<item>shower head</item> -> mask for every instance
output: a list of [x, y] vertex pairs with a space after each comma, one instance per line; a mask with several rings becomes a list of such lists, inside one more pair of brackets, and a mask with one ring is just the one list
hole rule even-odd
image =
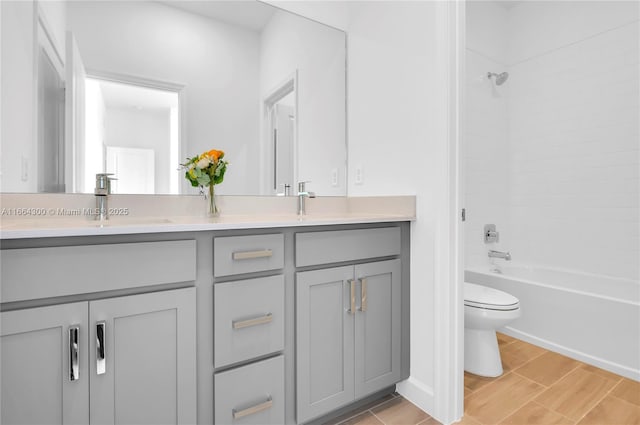
[[501, 85], [506, 82], [509, 76], [508, 72], [503, 72], [499, 74], [490, 72], [487, 73], [487, 78], [492, 79], [490, 78], [495, 77], [495, 82], [497, 86]]

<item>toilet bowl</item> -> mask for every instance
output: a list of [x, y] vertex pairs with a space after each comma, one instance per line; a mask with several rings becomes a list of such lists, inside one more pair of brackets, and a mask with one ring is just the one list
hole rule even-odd
[[499, 377], [503, 372], [496, 334], [496, 329], [501, 328], [519, 317], [521, 313], [518, 299], [508, 293], [481, 285], [465, 282], [464, 289], [465, 350], [464, 365], [465, 371], [478, 375], [488, 377]]

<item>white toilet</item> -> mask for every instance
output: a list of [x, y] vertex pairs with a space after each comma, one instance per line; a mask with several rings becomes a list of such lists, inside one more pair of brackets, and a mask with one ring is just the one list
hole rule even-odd
[[499, 377], [503, 372], [496, 334], [496, 329], [500, 328], [520, 317], [519, 299], [505, 292], [476, 284], [465, 282], [464, 287], [465, 352], [464, 363], [464, 370], [473, 374], [488, 377]]

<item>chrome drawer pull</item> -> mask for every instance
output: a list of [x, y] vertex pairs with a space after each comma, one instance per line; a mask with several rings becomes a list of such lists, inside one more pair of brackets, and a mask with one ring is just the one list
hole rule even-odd
[[362, 278], [360, 279], [361, 283], [361, 304], [360, 311], [365, 312], [366, 312], [367, 308], [367, 282], [366, 278]]
[[70, 358], [69, 381], [75, 381], [79, 380], [79, 326], [76, 325], [69, 328], [69, 352]]
[[106, 374], [105, 344], [105, 322], [103, 321], [96, 324], [96, 369], [97, 375]]
[[273, 401], [270, 395], [266, 401], [248, 408], [241, 410], [232, 409], [233, 417], [234, 419], [238, 419], [247, 416], [258, 413], [264, 410], [270, 409], [273, 405]]
[[250, 259], [265, 258], [272, 257], [273, 253], [271, 249], [266, 249], [264, 250], [248, 251], [232, 252], [232, 260], [245, 260]]
[[234, 321], [233, 320], [232, 325], [233, 329], [240, 329], [253, 326], [270, 323], [273, 319], [272, 313], [265, 314], [266, 315], [251, 319]]
[[349, 314], [353, 315], [356, 313], [356, 309], [355, 280], [353, 279], [348, 280], [350, 287], [350, 308], [348, 311]]

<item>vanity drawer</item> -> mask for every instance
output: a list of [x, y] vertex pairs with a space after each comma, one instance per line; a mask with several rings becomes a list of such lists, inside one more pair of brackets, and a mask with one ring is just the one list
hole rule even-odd
[[283, 234], [270, 234], [262, 235], [220, 237], [214, 239], [214, 275], [218, 277], [246, 273], [280, 269], [284, 267], [284, 238]]
[[297, 233], [295, 237], [296, 244], [295, 253], [296, 267], [300, 267], [381, 257], [399, 255], [401, 251], [401, 232], [399, 227], [377, 228], [352, 230], [309, 232]]
[[196, 280], [196, 240], [179, 240], [172, 241], [144, 242], [15, 249], [2, 250], [0, 255], [1, 273], [0, 299], [2, 303], [17, 301], [73, 295], [191, 281]]
[[216, 368], [283, 350], [284, 344], [284, 275], [215, 284], [214, 289], [214, 364]]
[[277, 425], [284, 424], [284, 356], [280, 356], [265, 360], [221, 373], [215, 374], [215, 425], [234, 423], [268, 425], [272, 424]]

